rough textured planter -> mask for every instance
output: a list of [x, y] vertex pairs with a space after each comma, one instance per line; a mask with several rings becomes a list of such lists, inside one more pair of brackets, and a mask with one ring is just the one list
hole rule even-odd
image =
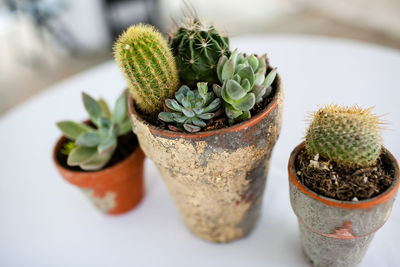
[[197, 133], [179, 133], [161, 129], [149, 124], [137, 114], [131, 97], [128, 104], [134, 132], [138, 137], [140, 145], [147, 157], [154, 161], [188, 228], [197, 236], [212, 242], [228, 242], [247, 235], [253, 228], [259, 216], [269, 163], [272, 150], [280, 132], [283, 95], [279, 77], [277, 77], [274, 88], [274, 98], [264, 111], [253, 117], [252, 119], [228, 128]]
[[387, 167], [393, 169], [395, 173], [393, 177], [394, 181], [390, 188], [380, 195], [370, 199], [356, 202], [348, 201], [340, 201], [322, 196], [314, 192], [302, 185], [297, 176], [294, 164], [297, 154], [304, 145], [303, 143], [294, 149], [290, 157], [288, 169], [289, 173], [290, 199], [292, 207], [298, 219], [300, 231], [301, 240], [304, 252], [315, 266], [357, 266], [361, 261], [375, 232], [385, 223], [390, 214], [392, 207], [399, 185], [399, 167], [393, 155], [383, 147], [383, 159]]
[[92, 171], [88, 172], [71, 170], [64, 167], [58, 162], [56, 155], [65, 139], [65, 137], [61, 137], [57, 143], [53, 152], [53, 159], [57, 169], [65, 180], [81, 189], [86, 196], [103, 212], [110, 214], [118, 214], [126, 212], [130, 210], [140, 203], [143, 196], [143, 165], [145, 156], [140, 147], [137, 147], [132, 154], [121, 162], [113, 166], [97, 171]]

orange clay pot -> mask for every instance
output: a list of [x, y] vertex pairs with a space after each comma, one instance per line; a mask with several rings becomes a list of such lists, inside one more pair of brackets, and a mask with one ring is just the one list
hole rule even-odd
[[143, 196], [143, 165], [145, 156], [139, 146], [134, 151], [132, 154], [121, 162], [108, 168], [97, 171], [76, 171], [65, 168], [59, 163], [56, 156], [66, 138], [63, 136], [58, 141], [53, 151], [53, 160], [58, 170], [65, 180], [81, 189], [86, 196], [103, 212], [109, 214], [120, 214], [129, 211], [139, 204]]

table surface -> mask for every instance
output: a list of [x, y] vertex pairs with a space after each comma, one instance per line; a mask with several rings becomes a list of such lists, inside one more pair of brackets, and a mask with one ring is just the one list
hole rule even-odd
[[[290, 152], [302, 139], [306, 126], [306, 115], [317, 108], [320, 103], [358, 104], [363, 107], [375, 106], [376, 114], [385, 114], [384, 119], [388, 121], [383, 134], [385, 145], [396, 157], [400, 157], [400, 107], [398, 103], [400, 96], [400, 53], [394, 50], [352, 41], [304, 36], [245, 36], [233, 38], [231, 47], [250, 53], [268, 52], [271, 65], [277, 66], [283, 81], [285, 96], [282, 133], [274, 151], [260, 220], [250, 236], [229, 244], [212, 244], [194, 237], [185, 227], [152, 161], [146, 160], [146, 196], [136, 209], [124, 215], [116, 216], [103, 215], [96, 210], [80, 191], [65, 182], [56, 171], [51, 158], [51, 151], [60, 133], [55, 126], [56, 121], [67, 119], [79, 121], [85, 119], [85, 112], [81, 103], [81, 90], [97, 97], [102, 96], [112, 104], [125, 86], [123, 78], [114, 62], [109, 62], [75, 76], [54, 86], [16, 107], [0, 118], [0, 164], [1, 168], [0, 191], [0, 266], [7, 266], [155, 266], [303, 266], [308, 265], [302, 253], [296, 219], [289, 204], [287, 173], [287, 163]], [[361, 266], [399, 266], [397, 255], [400, 235], [400, 203], [395, 203], [390, 219], [376, 235]]]

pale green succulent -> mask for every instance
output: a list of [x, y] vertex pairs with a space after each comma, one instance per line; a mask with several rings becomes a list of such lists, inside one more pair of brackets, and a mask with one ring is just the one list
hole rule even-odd
[[235, 50], [230, 57], [222, 56], [219, 60], [217, 67], [217, 74], [222, 86], [215, 84], [213, 85], [213, 89], [217, 96], [222, 98], [226, 114], [229, 119], [229, 123], [232, 124], [249, 119], [251, 116], [250, 110], [255, 106], [255, 104], [260, 102], [271, 93], [272, 89], [271, 86], [276, 76], [276, 69], [274, 69], [266, 75], [268, 67], [265, 55], [258, 57], [252, 54], [247, 56]]
[[74, 147], [70, 142], [62, 149], [62, 153], [68, 153], [67, 165], [72, 166], [78, 166], [84, 170], [98, 170], [104, 167], [110, 160], [117, 146], [117, 137], [129, 133], [131, 129], [130, 121], [128, 116], [127, 107], [127, 94], [125, 91], [117, 100], [113, 112], [111, 112], [106, 102], [102, 99], [97, 101], [85, 93], [82, 93], [83, 103], [95, 128], [83, 123], [78, 123], [71, 121], [62, 121], [57, 123], [58, 127], [66, 137], [74, 142]]
[[165, 105], [169, 111], [159, 113], [158, 118], [163, 121], [169, 123], [173, 123], [176, 125], [168, 125], [169, 129], [176, 131], [199, 132], [201, 128], [206, 126], [204, 120], [208, 120], [215, 117], [215, 111], [217, 111], [221, 105], [221, 98], [215, 98], [214, 92], [208, 92], [207, 82], [198, 82], [196, 90], [190, 90], [189, 86], [183, 85], [175, 94], [175, 99], [165, 99]]

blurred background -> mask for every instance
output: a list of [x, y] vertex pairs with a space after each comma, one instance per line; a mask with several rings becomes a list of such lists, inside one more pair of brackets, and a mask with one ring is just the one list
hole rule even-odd
[[193, 7], [201, 18], [213, 23], [221, 30], [232, 36], [247, 34], [305, 34], [352, 39], [400, 49], [400, 0], [247, 0], [243, 1], [227, 0], [130, 0], [0, 0], [0, 115], [15, 105], [51, 85], [91, 67], [112, 59], [111, 47], [114, 40], [129, 25], [140, 22], [150, 23], [158, 27], [162, 32], [167, 33], [174, 27], [173, 19], [178, 22], [185, 13], [185, 4]]

